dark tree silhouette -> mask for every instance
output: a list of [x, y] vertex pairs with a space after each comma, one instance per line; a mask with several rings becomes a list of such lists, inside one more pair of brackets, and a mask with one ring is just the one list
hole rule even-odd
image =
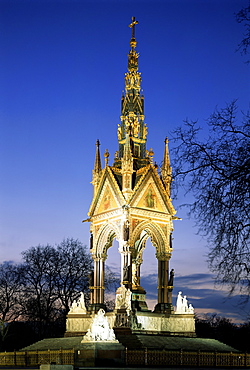
[[[236, 19], [238, 22], [243, 24], [245, 32], [244, 30], [244, 33], [243, 38], [241, 41], [238, 46], [238, 50], [244, 55], [248, 54], [248, 52], [250, 44], [250, 0], [249, 3], [246, 7], [241, 9], [236, 15]], [[249, 61], [246, 62], [249, 63]]]
[[[19, 264], [6, 263], [0, 264], [0, 350], [10, 350], [17, 349], [17, 345], [27, 343], [21, 339], [22, 330], [18, 330], [25, 327], [25, 332], [30, 332], [30, 338], [31, 342], [46, 337], [54, 337], [63, 335], [65, 331], [66, 316], [73, 301], [79, 298], [83, 291], [88, 304], [89, 286], [89, 276], [93, 266], [93, 261], [86, 247], [78, 240], [71, 238], [63, 240], [60, 244], [55, 246], [47, 245], [46, 246], [40, 245], [28, 249], [22, 253], [23, 263]], [[107, 292], [114, 291], [118, 284], [118, 280], [113, 272], [107, 267], [105, 271], [105, 287]], [[109, 309], [114, 306], [114, 302], [111, 300], [106, 302]], [[20, 319], [22, 323], [20, 321], [16, 323], [15, 319]]]
[[41, 336], [45, 335], [49, 326], [52, 321], [56, 320], [59, 315], [61, 307], [56, 291], [56, 284], [55, 280], [58, 260], [57, 258], [58, 252], [50, 245], [43, 246], [39, 245], [39, 246], [30, 248], [22, 253], [24, 263], [22, 266], [22, 280], [24, 283], [23, 293], [20, 300], [20, 303], [22, 307], [22, 314], [23, 318], [29, 321], [37, 322], [37, 326], [39, 331], [39, 335]]
[[216, 339], [237, 349], [244, 352], [249, 352], [250, 348], [249, 335], [250, 337], [250, 321], [243, 324], [237, 324], [233, 323], [230, 319], [220, 316], [216, 314], [210, 315], [206, 315], [202, 316], [195, 319], [196, 325], [196, 333], [198, 337], [208, 338], [212, 338]]
[[190, 214], [194, 216], [198, 228], [198, 232], [206, 236], [210, 252], [208, 256], [210, 267], [217, 277], [217, 281], [229, 285], [231, 294], [236, 287], [240, 289], [241, 293], [250, 296], [250, 274], [249, 219], [250, 209], [249, 205], [250, 165], [250, 148], [249, 144], [250, 128], [250, 118], [249, 113], [242, 113], [241, 122], [237, 120], [237, 110], [236, 100], [222, 109], [218, 109], [209, 117], [205, 130], [201, 130], [195, 122], [186, 120], [184, 126], [177, 128], [173, 134], [176, 145], [173, 151], [174, 185], [184, 184], [186, 192], [193, 196], [194, 201], [189, 206]]
[[83, 246], [81, 242], [72, 238], [67, 238], [60, 243], [56, 248], [56, 261], [54, 262], [56, 267], [56, 272], [54, 277], [56, 285], [56, 295], [60, 300], [63, 309], [66, 315], [67, 314], [73, 301], [78, 299], [80, 295], [80, 292], [84, 292], [88, 300], [89, 279], [88, 277], [92, 267], [92, 259], [85, 246]]
[[113, 272], [109, 266], [105, 266], [105, 276], [104, 283], [105, 289], [104, 302], [106, 306], [108, 311], [112, 311], [115, 307], [115, 298], [114, 298], [110, 295], [109, 297], [109, 293], [113, 293], [116, 292], [117, 288], [118, 288], [120, 283], [120, 279], [115, 272]]
[[[78, 240], [68, 238], [55, 246], [50, 245], [33, 247], [27, 250], [22, 253], [24, 261], [22, 271], [22, 275], [24, 283], [24, 292], [22, 301], [23, 315], [28, 321], [37, 321], [43, 329], [51, 327], [51, 323], [57, 320], [65, 320], [67, 314], [73, 301], [79, 298], [81, 292], [88, 293], [88, 276], [92, 266], [92, 260], [85, 246]], [[41, 332], [42, 337], [45, 334]]]
[[8, 334], [10, 327], [7, 323], [11, 321], [14, 322], [20, 315], [20, 305], [18, 304], [22, 286], [20, 279], [20, 267], [10, 262], [5, 262], [0, 265], [0, 349], [2, 349], [3, 344]]

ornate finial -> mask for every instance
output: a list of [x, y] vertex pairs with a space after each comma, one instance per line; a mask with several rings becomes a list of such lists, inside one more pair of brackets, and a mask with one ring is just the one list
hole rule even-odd
[[153, 164], [153, 159], [154, 153], [152, 148], [151, 147], [148, 153], [149, 159], [150, 159], [150, 163]]
[[105, 159], [105, 163], [107, 167], [108, 166], [109, 154], [109, 152], [107, 148], [104, 154]]
[[132, 39], [136, 38], [135, 37], [135, 25], [138, 24], [138, 21], [135, 21], [135, 17], [132, 17], [132, 22], [129, 26], [131, 29], [132, 27]]

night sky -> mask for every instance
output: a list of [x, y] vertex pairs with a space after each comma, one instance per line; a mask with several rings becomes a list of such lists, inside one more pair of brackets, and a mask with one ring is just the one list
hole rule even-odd
[[[148, 126], [147, 148], [153, 148], [155, 155], [154, 160], [158, 163], [162, 162], [165, 136], [169, 137], [171, 150], [171, 132], [187, 118], [199, 121], [200, 126], [204, 126], [206, 120], [216, 107], [223, 108], [234, 99], [238, 99], [239, 111], [249, 109], [249, 65], [245, 64], [246, 58], [235, 50], [243, 37], [244, 27], [236, 22], [235, 13], [248, 4], [248, 0], [178, 0], [88, 1], [82, 0], [0, 1], [0, 175], [0, 262], [8, 260], [20, 262], [22, 251], [39, 244], [56, 244], [68, 237], [77, 238], [88, 246], [89, 240], [89, 224], [81, 221], [86, 218], [92, 197], [91, 180], [95, 154], [95, 141], [100, 139], [102, 158], [105, 148], [109, 150], [111, 164], [115, 152], [118, 148], [117, 125], [120, 121], [120, 100], [124, 84], [124, 74], [127, 70], [127, 60], [131, 30], [128, 26], [133, 15], [140, 22], [136, 28], [137, 50], [140, 54], [139, 63], [145, 99], [145, 121]], [[238, 321], [246, 318], [247, 309], [238, 306], [238, 296], [227, 301], [226, 294], [218, 286], [214, 286], [213, 276], [208, 269], [206, 259], [207, 250], [205, 241], [198, 234], [193, 221], [188, 219], [185, 209], [180, 209], [179, 205], [187, 200], [181, 192], [174, 204], [182, 221], [176, 221], [173, 245], [174, 249], [170, 267], [175, 269], [174, 303], [179, 290], [186, 294], [198, 313], [217, 313]], [[157, 293], [156, 286], [157, 263], [152, 245], [148, 242], [144, 257], [142, 286], [147, 290], [148, 303], [154, 306]], [[108, 264], [119, 270], [119, 259], [116, 242], [109, 252]]]

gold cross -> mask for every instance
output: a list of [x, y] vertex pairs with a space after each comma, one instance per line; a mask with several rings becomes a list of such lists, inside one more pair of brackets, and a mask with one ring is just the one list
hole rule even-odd
[[132, 22], [129, 26], [131, 29], [132, 27], [132, 39], [135, 38], [135, 25], [138, 24], [138, 21], [135, 20], [135, 17], [132, 17]]

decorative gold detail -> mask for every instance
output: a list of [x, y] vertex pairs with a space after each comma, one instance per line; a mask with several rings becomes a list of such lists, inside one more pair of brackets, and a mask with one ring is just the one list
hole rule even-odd
[[[138, 71], [131, 70], [130, 72], [125, 74], [125, 85], [126, 91], [133, 89], [140, 91], [141, 76], [141, 73], [137, 72]], [[137, 59], [139, 55], [136, 53], [134, 53], [133, 58], [131, 55], [130, 60], [130, 64], [131, 62], [131, 58], [133, 61], [133, 65], [137, 65], [138, 68], [138, 61]], [[131, 68], [130, 66], [129, 68]]]
[[105, 163], [107, 167], [108, 166], [109, 152], [107, 148], [104, 154], [105, 159]]
[[106, 189], [106, 191], [104, 195], [103, 204], [103, 210], [106, 210], [110, 208], [110, 204], [111, 202], [110, 197], [111, 199], [110, 190], [111, 189]]
[[138, 21], [135, 21], [135, 17], [132, 17], [132, 23], [130, 24], [129, 25], [130, 28], [132, 28], [132, 39], [136, 38], [135, 37], [135, 25], [138, 24]]
[[171, 256], [171, 253], [160, 251], [162, 252], [157, 252], [156, 254], [156, 258], [160, 261], [166, 261], [170, 260]]
[[120, 124], [118, 124], [118, 133], [117, 133], [118, 135], [118, 139], [119, 141], [122, 140], [122, 129]]
[[125, 200], [120, 190], [120, 188], [109, 166], [108, 166], [102, 171], [102, 175], [98, 185], [97, 191], [94, 194], [88, 215], [92, 219], [93, 216], [94, 218], [94, 213], [96, 213], [100, 207], [104, 193], [108, 184], [112, 185], [113, 192], [114, 198], [119, 206], [123, 205]]
[[146, 194], [144, 199], [145, 203], [145, 206], [149, 208], [156, 208], [156, 197], [153, 191], [151, 185], [148, 189], [147, 194]]
[[172, 169], [170, 165], [170, 160], [168, 146], [168, 139], [166, 136], [165, 143], [165, 148], [163, 162], [161, 169], [161, 177], [166, 189], [166, 191], [169, 197], [170, 197], [171, 188], [172, 176]]
[[143, 129], [143, 133], [142, 138], [146, 140], [148, 131], [148, 129], [146, 125], [147, 124], [144, 124]]
[[141, 222], [142, 222], [142, 220], [134, 219], [132, 219], [132, 230], [134, 230], [137, 225]]
[[152, 148], [150, 148], [150, 152], [149, 150], [148, 154], [150, 161], [150, 163], [154, 164], [153, 163], [153, 159], [154, 153]]
[[157, 290], [158, 289], [166, 289], [170, 287], [168, 285], [160, 286], [162, 285], [158, 286]]
[[92, 289], [101, 289], [105, 290], [105, 287], [103, 286], [93, 286]]

